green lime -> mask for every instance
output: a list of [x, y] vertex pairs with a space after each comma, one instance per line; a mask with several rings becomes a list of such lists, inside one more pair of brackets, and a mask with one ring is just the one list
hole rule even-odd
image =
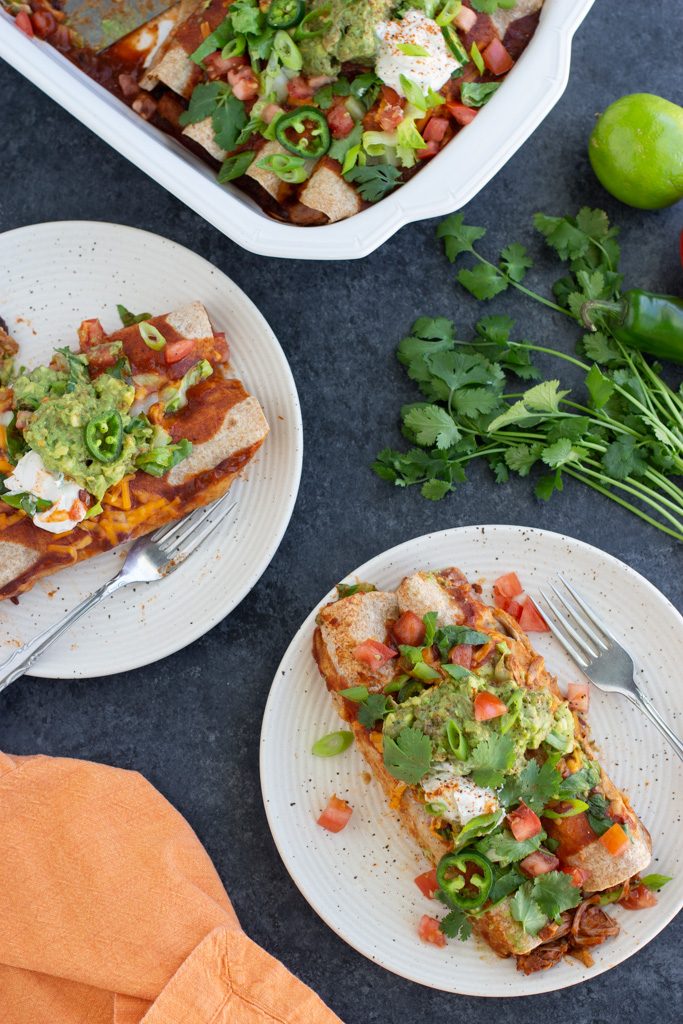
[[655, 209], [671, 205], [683, 197], [683, 107], [653, 94], [638, 93], [625, 96], [611, 104], [599, 118], [589, 140], [589, 158], [596, 175], [604, 187], [615, 197], [628, 205], [643, 209]]

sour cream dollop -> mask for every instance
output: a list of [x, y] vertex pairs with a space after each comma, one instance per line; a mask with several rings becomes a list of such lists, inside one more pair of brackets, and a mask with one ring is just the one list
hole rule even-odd
[[[415, 82], [425, 95], [429, 89], [437, 91], [443, 86], [460, 64], [447, 46], [440, 27], [422, 12], [410, 9], [401, 20], [382, 22], [377, 25], [375, 31], [379, 41], [379, 47], [375, 70], [378, 77], [401, 96], [405, 95], [400, 79], [401, 75]], [[401, 51], [400, 46], [417, 46], [427, 51], [428, 56], [412, 56]]]
[[86, 507], [79, 497], [80, 488], [78, 484], [65, 480], [62, 475], [57, 476], [48, 471], [38, 453], [31, 450], [19, 460], [12, 474], [5, 479], [4, 483], [7, 492], [11, 494], [31, 493], [37, 497], [52, 503], [49, 509], [33, 516], [33, 523], [40, 528], [54, 534], [60, 534], [72, 529], [76, 524], [84, 519], [87, 511]]
[[443, 806], [440, 816], [456, 825], [463, 825], [473, 818], [500, 810], [500, 805], [493, 790], [478, 786], [468, 777], [459, 776], [453, 772], [452, 767], [448, 762], [444, 762], [423, 779], [421, 784], [428, 802]]

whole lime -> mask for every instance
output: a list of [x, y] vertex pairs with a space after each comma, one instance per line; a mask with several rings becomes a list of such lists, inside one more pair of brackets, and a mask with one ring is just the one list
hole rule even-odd
[[598, 119], [589, 141], [589, 156], [593, 169], [603, 186], [615, 197], [628, 205], [643, 209], [655, 209], [671, 205], [683, 197], [683, 107], [653, 94], [637, 93], [625, 96], [611, 104]]

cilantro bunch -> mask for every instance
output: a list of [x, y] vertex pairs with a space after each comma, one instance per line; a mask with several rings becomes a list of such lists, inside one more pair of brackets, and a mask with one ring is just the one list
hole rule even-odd
[[[552, 347], [512, 339], [513, 321], [504, 314], [480, 318], [471, 339], [458, 338], [454, 324], [444, 317], [418, 319], [398, 347], [397, 357], [427, 400], [402, 407], [402, 431], [413, 446], [406, 453], [384, 448], [372, 466], [378, 475], [398, 486], [420, 485], [424, 497], [437, 501], [466, 481], [466, 464], [482, 457], [491, 468], [498, 483], [506, 483], [511, 472], [523, 477], [536, 473], [535, 494], [544, 501], [562, 490], [565, 476], [579, 480], [672, 537], [683, 541], [683, 491], [675, 478], [683, 474], [683, 387], [675, 392], [641, 353], [625, 348], [607, 328], [580, 338], [579, 358]], [[533, 262], [525, 247], [516, 242], [503, 249], [494, 263], [474, 248], [487, 229], [466, 225], [460, 213], [447, 218], [436, 230], [451, 263], [467, 253], [475, 262], [459, 270], [457, 281], [482, 302], [512, 287], [561, 315], [580, 323], [580, 306], [590, 298], [618, 298], [622, 281], [616, 232], [602, 211], [583, 209], [576, 218], [536, 215], [533, 223], [566, 265], [566, 273], [553, 287], [553, 300], [532, 290], [522, 283]], [[531, 357], [538, 351], [559, 359], [582, 371], [584, 395], [573, 395], [557, 378], [542, 381]], [[520, 382], [540, 381], [525, 388]]]

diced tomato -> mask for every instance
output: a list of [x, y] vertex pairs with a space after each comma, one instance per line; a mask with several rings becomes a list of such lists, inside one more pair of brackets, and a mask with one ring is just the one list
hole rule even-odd
[[480, 691], [476, 696], [474, 702], [475, 719], [480, 722], [496, 718], [501, 716], [507, 713], [507, 706], [494, 694], [488, 691]]
[[556, 870], [560, 863], [559, 859], [554, 855], [545, 851], [537, 850], [520, 861], [519, 867], [524, 873], [530, 877], [535, 877]]
[[510, 616], [519, 621], [523, 608], [523, 604], [514, 599], [509, 601], [505, 610]]
[[350, 805], [344, 800], [333, 795], [329, 800], [325, 809], [317, 820], [317, 824], [330, 832], [337, 833], [344, 829], [348, 823], [352, 815], [353, 811]]
[[401, 97], [394, 89], [389, 86], [382, 84], [380, 90], [381, 99], [388, 104], [393, 105], [401, 105]]
[[589, 684], [585, 683], [569, 682], [567, 689], [567, 697], [571, 710], [581, 713], [587, 713], [589, 708]]
[[378, 111], [378, 120], [380, 128], [385, 131], [394, 131], [402, 121], [404, 117], [404, 109], [398, 104], [387, 104]]
[[543, 830], [540, 819], [532, 809], [527, 806], [523, 801], [517, 808], [506, 815], [507, 822], [514, 837], [518, 841], [522, 841], [533, 837]]
[[314, 90], [308, 82], [301, 75], [294, 78], [290, 79], [287, 85], [288, 94], [291, 99], [298, 100], [305, 100], [313, 98]]
[[119, 87], [124, 98], [129, 100], [135, 98], [140, 91], [136, 77], [132, 74], [128, 73], [121, 73], [118, 77], [118, 81]]
[[88, 361], [91, 374], [95, 371], [101, 372], [115, 365], [121, 354], [114, 345], [104, 344], [95, 347], [89, 351]]
[[28, 13], [24, 11], [20, 11], [15, 18], [16, 26], [29, 37], [34, 37], [34, 28], [30, 17]]
[[618, 901], [620, 905], [630, 910], [637, 910], [649, 908], [657, 905], [657, 896], [641, 883], [630, 888], [628, 894]]
[[440, 147], [438, 142], [432, 140], [428, 142], [426, 147], [415, 151], [418, 159], [428, 159], [434, 157], [439, 151]]
[[359, 661], [373, 668], [380, 668], [393, 658], [397, 657], [398, 652], [385, 644], [373, 639], [368, 639], [355, 647], [352, 652], [353, 656]]
[[454, 646], [449, 653], [449, 660], [451, 664], [456, 664], [466, 668], [470, 668], [472, 664], [472, 660], [473, 650], [472, 645], [466, 644], [460, 644]]
[[472, 122], [478, 113], [478, 109], [469, 107], [463, 104], [452, 101], [446, 104], [448, 110], [458, 125], [464, 126]]
[[421, 940], [427, 943], [442, 947], [446, 945], [446, 937], [440, 929], [438, 920], [427, 915], [423, 915], [420, 920], [418, 928], [418, 934]]
[[498, 76], [503, 74], [510, 70], [514, 63], [512, 58], [499, 38], [493, 38], [482, 54], [484, 62], [489, 71]]
[[436, 892], [438, 891], [439, 887], [436, 877], [436, 867], [419, 875], [414, 879], [415, 883], [423, 894], [429, 899], [433, 899]]
[[523, 593], [523, 588], [518, 576], [515, 572], [509, 572], [499, 577], [494, 581], [493, 586], [494, 593], [498, 593], [505, 598], [510, 599], [517, 597]]
[[53, 14], [46, 10], [38, 10], [32, 13], [31, 19], [35, 34], [42, 39], [46, 39], [57, 27], [57, 22]]
[[526, 632], [550, 632], [549, 627], [532, 600], [528, 596], [523, 605], [519, 620], [520, 627]]
[[329, 127], [333, 138], [338, 139], [346, 138], [352, 132], [355, 123], [351, 115], [344, 105], [343, 99], [340, 103], [336, 103], [327, 111], [326, 116]]
[[618, 856], [628, 848], [629, 844], [629, 838], [621, 825], [615, 822], [603, 835], [599, 837], [599, 841], [612, 856]]
[[586, 875], [584, 871], [577, 867], [565, 865], [559, 869], [570, 877], [574, 885], [578, 888], [582, 888], [586, 879]]
[[443, 117], [432, 117], [427, 124], [422, 133], [424, 139], [428, 142], [441, 142], [445, 135], [449, 125], [448, 119]]
[[99, 319], [89, 319], [82, 322], [78, 329], [78, 335], [81, 351], [86, 351], [91, 348], [100, 344], [105, 340], [106, 336], [104, 329]]
[[406, 611], [399, 618], [394, 625], [392, 631], [395, 638], [400, 645], [421, 646], [425, 635], [425, 625], [418, 615], [411, 611]]
[[76, 522], [81, 521], [85, 516], [87, 512], [87, 508], [83, 501], [76, 499], [72, 504], [69, 510], [69, 518]]
[[473, 27], [477, 20], [477, 14], [472, 9], [462, 6], [452, 23], [464, 32], [469, 32]]
[[215, 80], [226, 76], [229, 71], [238, 68], [248, 66], [249, 62], [244, 56], [236, 56], [228, 58], [222, 58], [219, 50], [203, 59], [206, 66], [209, 79]]
[[560, 844], [557, 851], [561, 859], [565, 860], [596, 840], [597, 836], [591, 827], [586, 814], [584, 812], [562, 819], [545, 819], [544, 826], [549, 835]]
[[180, 339], [175, 341], [167, 343], [164, 349], [164, 359], [167, 364], [173, 364], [185, 358], [194, 352], [197, 342], [193, 339]]
[[244, 102], [254, 99], [258, 95], [259, 87], [259, 82], [254, 72], [250, 66], [230, 69], [227, 75], [228, 81], [236, 98]]

